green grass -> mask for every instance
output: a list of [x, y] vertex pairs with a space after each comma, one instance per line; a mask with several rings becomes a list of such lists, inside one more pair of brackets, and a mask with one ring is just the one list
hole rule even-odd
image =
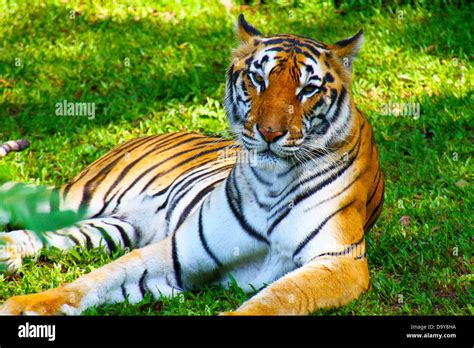
[[[242, 9], [249, 21], [266, 34], [288, 32], [309, 36], [331, 43], [364, 29], [367, 40], [355, 64], [353, 94], [357, 104], [368, 116], [374, 128], [386, 184], [386, 201], [382, 215], [367, 237], [372, 289], [344, 308], [317, 312], [334, 315], [394, 315], [399, 314], [438, 315], [474, 315], [472, 283], [473, 180], [472, 149], [473, 138], [472, 67], [472, 5], [448, 5], [441, 1], [418, 5], [364, 5], [367, 1], [335, 10], [331, 1], [281, 1], [241, 8], [237, 3], [230, 13], [217, 1], [185, 1], [185, 7], [170, 1], [144, 2], [140, 5], [85, 5], [81, 2], [50, 1], [48, 6], [35, 2], [16, 5], [0, 0], [0, 140], [27, 138], [33, 143], [29, 149], [0, 160], [1, 167], [14, 180], [38, 184], [62, 185], [89, 164], [119, 143], [138, 136], [182, 130], [221, 134], [227, 129], [223, 108], [224, 74], [231, 50], [237, 43], [233, 30], [234, 21]], [[97, 251], [76, 251], [66, 255], [48, 250], [35, 262], [27, 260], [17, 276], [0, 276], [0, 300], [16, 295], [41, 291], [71, 281], [119, 256], [110, 257]], [[229, 289], [209, 288], [172, 299], [154, 301], [148, 298], [136, 305], [124, 304], [103, 306], [86, 311], [91, 315], [104, 314], [174, 315], [179, 314], [210, 315], [235, 308], [250, 296], [233, 286]], [[64, 101], [95, 102], [96, 118], [55, 116], [55, 104]], [[383, 114], [384, 105], [399, 102], [420, 104], [420, 117]], [[406, 227], [399, 222], [403, 216], [409, 216], [412, 222]]]

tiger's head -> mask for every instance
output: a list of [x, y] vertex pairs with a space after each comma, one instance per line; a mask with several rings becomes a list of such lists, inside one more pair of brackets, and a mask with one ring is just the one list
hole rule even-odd
[[285, 34], [272, 36], [264, 36], [240, 15], [236, 25], [241, 43], [239, 47], [233, 51], [233, 59], [227, 73], [225, 105], [229, 121], [233, 130], [246, 150], [255, 152], [259, 163], [265, 166], [284, 165], [307, 161], [315, 156], [319, 156], [344, 143], [346, 137], [351, 133], [356, 117], [351, 111], [352, 105], [350, 87], [352, 61], [359, 49], [363, 41], [362, 31], [349, 38], [330, 45], [305, 37]]

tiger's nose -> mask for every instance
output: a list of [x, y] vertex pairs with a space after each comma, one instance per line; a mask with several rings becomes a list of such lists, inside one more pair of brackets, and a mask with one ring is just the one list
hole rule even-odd
[[257, 124], [257, 128], [259, 132], [267, 142], [271, 143], [275, 141], [285, 135], [287, 131], [274, 131], [269, 127], [262, 127], [258, 125]]

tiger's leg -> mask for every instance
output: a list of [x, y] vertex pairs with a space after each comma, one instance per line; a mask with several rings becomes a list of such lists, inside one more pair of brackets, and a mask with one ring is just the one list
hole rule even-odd
[[233, 315], [306, 315], [321, 308], [339, 307], [346, 304], [355, 299], [369, 287], [369, 276], [363, 227], [363, 203], [355, 202], [343, 210], [319, 230], [319, 235], [335, 236], [339, 247], [333, 252], [320, 253], [317, 249], [317, 245], [306, 244], [307, 249], [299, 249], [302, 253], [296, 252], [293, 255], [295, 262], [302, 263], [302, 266], [280, 278], [262, 290], [233, 312], [222, 314]]
[[360, 259], [336, 256], [325, 256], [311, 261], [305, 265], [281, 278], [258, 293], [235, 311], [223, 313], [223, 315], [306, 315], [320, 308], [328, 308], [342, 306], [357, 298], [360, 294], [368, 289], [369, 283], [369, 276], [366, 258]]
[[10, 273], [15, 272], [21, 266], [23, 257], [38, 255], [43, 248], [48, 248], [55, 247], [62, 250], [67, 250], [76, 247], [85, 247], [89, 249], [97, 247], [104, 247], [108, 252], [112, 252], [120, 248], [128, 248], [132, 249], [138, 245], [140, 238], [140, 231], [135, 227], [129, 223], [121, 219], [114, 217], [105, 217], [85, 220], [75, 225], [55, 231], [41, 233], [44, 238], [43, 240], [35, 232], [28, 230], [19, 230], [8, 232], [0, 232], [0, 269]]
[[175, 288], [174, 272], [170, 238], [163, 240], [134, 251], [64, 286], [36, 294], [12, 297], [0, 307], [0, 315], [52, 315], [59, 314], [78, 315], [87, 308], [105, 303], [123, 302], [127, 297], [130, 303], [135, 303], [141, 300], [146, 292], [151, 292], [155, 298], [172, 295], [180, 292]]

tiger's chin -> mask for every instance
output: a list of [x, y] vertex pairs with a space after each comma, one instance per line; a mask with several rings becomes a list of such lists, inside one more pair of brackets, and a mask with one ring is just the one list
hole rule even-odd
[[263, 151], [257, 152], [253, 162], [251, 165], [258, 168], [269, 170], [280, 170], [285, 169], [289, 167], [290, 163], [287, 158], [279, 155], [272, 151], [267, 149]]

